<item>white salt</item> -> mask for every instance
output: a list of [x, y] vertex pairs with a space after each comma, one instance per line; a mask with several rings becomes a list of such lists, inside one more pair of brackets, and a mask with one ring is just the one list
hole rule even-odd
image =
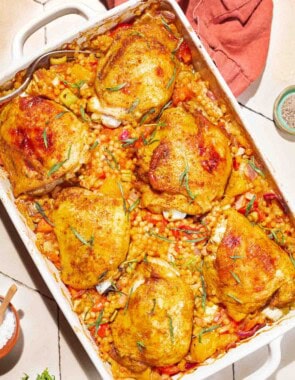
[[4, 319], [2, 324], [0, 326], [0, 349], [2, 349], [12, 337], [15, 330], [16, 324], [15, 316], [14, 315], [12, 311], [8, 308], [5, 313]]

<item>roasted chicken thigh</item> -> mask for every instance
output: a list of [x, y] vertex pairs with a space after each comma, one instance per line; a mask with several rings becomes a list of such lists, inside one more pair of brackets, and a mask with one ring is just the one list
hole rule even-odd
[[54, 230], [58, 240], [60, 248], [61, 268], [61, 275], [63, 282], [77, 289], [84, 289], [92, 287], [96, 285], [103, 279], [107, 278], [112, 270], [115, 270], [124, 259], [127, 253], [129, 244], [129, 221], [124, 211], [121, 198], [113, 198], [103, 194], [96, 194], [81, 188], [67, 188], [60, 193], [56, 201], [55, 209], [52, 213], [52, 219], [54, 223]]
[[136, 24], [126, 28], [122, 28], [115, 34], [113, 42], [107, 53], [99, 62], [97, 74], [96, 87], [97, 98], [92, 98], [89, 104], [89, 109], [102, 115], [102, 123], [108, 126], [112, 126], [112, 120], [123, 121], [139, 120], [143, 118], [147, 121], [157, 116], [161, 109], [169, 100], [172, 94], [177, 70], [176, 59], [171, 53], [177, 44], [177, 38], [167, 31], [160, 18], [151, 23], [147, 18], [143, 24]]
[[156, 213], [164, 211], [176, 210], [185, 213], [194, 215], [203, 213], [211, 209], [213, 201], [222, 197], [231, 169], [231, 158], [228, 139], [220, 129], [212, 125], [202, 116], [195, 117], [178, 107], [164, 111], [159, 123], [149, 138], [146, 138], [144, 143], [138, 151], [138, 173], [141, 180], [139, 187], [142, 193], [142, 205]]
[[208, 288], [207, 293], [217, 297], [218, 301], [225, 305], [230, 316], [236, 321], [240, 321], [249, 314], [261, 309], [269, 302], [273, 305], [285, 306], [295, 299], [295, 269], [289, 257], [274, 241], [270, 240], [260, 227], [251, 225], [247, 218], [236, 211], [232, 209], [226, 212], [219, 221], [211, 238], [213, 251], [211, 255], [206, 256], [203, 268], [205, 278]]
[[178, 272], [165, 262], [159, 259], [149, 258], [148, 262], [141, 264], [137, 271], [130, 288], [128, 302], [124, 310], [119, 311], [116, 319], [111, 326], [114, 340], [114, 349], [113, 356], [119, 363], [135, 372], [143, 372], [147, 366], [167, 366], [179, 362], [188, 352], [191, 339], [193, 312], [193, 296], [189, 287], [180, 277]]
[[9, 175], [15, 196], [25, 193], [40, 194], [50, 191], [59, 183], [72, 176], [88, 158], [87, 126], [78, 120], [76, 116], [60, 105], [52, 101], [36, 96], [18, 97], [4, 107], [0, 116], [0, 156]]

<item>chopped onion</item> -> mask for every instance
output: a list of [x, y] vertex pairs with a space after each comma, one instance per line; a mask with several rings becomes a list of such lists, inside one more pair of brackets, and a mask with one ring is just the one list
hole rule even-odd
[[96, 284], [96, 289], [99, 294], [101, 294], [105, 293], [106, 290], [112, 286], [112, 282], [109, 278], [108, 280], [106, 280], [102, 282], [97, 285]]
[[102, 115], [101, 120], [103, 125], [110, 128], [114, 129], [119, 127], [121, 125], [121, 121], [114, 118], [115, 117], [104, 115]]
[[176, 210], [171, 210], [167, 211], [163, 211], [163, 216], [166, 220], [171, 221], [181, 220], [185, 219], [185, 218], [187, 214]]

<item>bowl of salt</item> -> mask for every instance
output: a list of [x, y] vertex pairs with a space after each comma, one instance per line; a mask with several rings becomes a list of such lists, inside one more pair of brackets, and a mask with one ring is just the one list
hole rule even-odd
[[17, 312], [13, 305], [10, 302], [17, 289], [16, 285], [12, 285], [9, 289], [5, 297], [0, 297], [0, 359], [6, 356], [13, 348], [17, 342], [19, 335], [19, 328], [20, 330], [19, 321], [19, 317]]

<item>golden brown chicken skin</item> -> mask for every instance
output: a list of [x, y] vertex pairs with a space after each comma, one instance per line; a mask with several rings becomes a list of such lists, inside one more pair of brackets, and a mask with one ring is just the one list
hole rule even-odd
[[193, 295], [188, 285], [180, 278], [179, 274], [167, 263], [159, 259], [149, 258], [147, 262], [140, 265], [134, 278], [129, 293], [128, 304], [119, 312], [115, 321], [111, 326], [114, 340], [113, 356], [120, 364], [135, 372], [142, 372], [149, 366], [155, 367], [162, 366], [168, 366], [178, 362], [186, 355], [189, 349], [191, 339], [193, 312]]
[[270, 240], [260, 227], [251, 225], [247, 218], [236, 211], [232, 209], [226, 212], [224, 217], [221, 217], [211, 238], [213, 254], [207, 256], [203, 267], [208, 293], [217, 297], [218, 301], [225, 305], [230, 316], [236, 321], [240, 321], [249, 314], [259, 310], [272, 300], [270, 299], [274, 296], [273, 305], [286, 305], [295, 299], [295, 288], [294, 284], [295, 274], [295, 269], [288, 255], [274, 241]]
[[56, 201], [54, 210], [51, 217], [54, 224], [54, 230], [58, 240], [60, 249], [61, 267], [61, 276], [64, 283], [78, 289], [84, 289], [92, 287], [96, 285], [103, 279], [107, 278], [112, 270], [116, 270], [120, 263], [124, 260], [128, 250], [129, 242], [129, 220], [123, 209], [121, 198], [113, 198], [103, 194], [96, 194], [81, 188], [67, 188], [60, 193]]
[[164, 111], [159, 123], [155, 130], [138, 151], [138, 173], [141, 181], [139, 188], [143, 194], [142, 199], [142, 205], [156, 213], [164, 211], [177, 210], [191, 215], [200, 214], [210, 210], [213, 201], [222, 197], [231, 171], [232, 161], [230, 153], [229, 142], [225, 135], [219, 128], [212, 125], [203, 117], [199, 115], [195, 117], [179, 107]]
[[[89, 108], [105, 116], [110, 116], [120, 121], [149, 120], [154, 119], [159, 113], [162, 107], [168, 102], [172, 95], [177, 69], [176, 59], [171, 53], [177, 45], [178, 39], [166, 30], [160, 19], [152, 23], [148, 20], [143, 24], [134, 25], [126, 29], [122, 28], [115, 34], [113, 42], [106, 55], [99, 61], [97, 75], [97, 79], [95, 83], [97, 98], [92, 98], [89, 104]], [[101, 120], [106, 124], [106, 119]]]
[[0, 118], [0, 156], [9, 175], [15, 196], [25, 193], [40, 194], [50, 191], [59, 183], [72, 176], [88, 158], [87, 126], [78, 120], [76, 116], [60, 105], [52, 101], [37, 96], [18, 97], [3, 108]]

